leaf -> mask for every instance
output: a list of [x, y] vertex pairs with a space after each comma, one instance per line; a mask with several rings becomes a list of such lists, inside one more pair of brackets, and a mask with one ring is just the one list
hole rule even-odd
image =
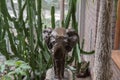
[[5, 65], [10, 66], [15, 66], [15, 60], [9, 60], [5, 62]]
[[68, 28], [70, 22], [72, 10], [72, 0], [70, 0], [69, 3], [69, 7], [67, 15], [65, 21], [65, 25], [64, 23], [65, 28]]
[[22, 75], [26, 75], [26, 71], [21, 69], [20, 67], [18, 68], [15, 69], [15, 70], [8, 73], [10, 75], [14, 75], [15, 74], [20, 75], [18, 74]]
[[7, 29], [8, 37], [10, 42], [10, 46], [12, 50], [12, 51], [16, 56], [20, 58], [21, 57], [17, 52], [17, 51], [16, 47], [15, 42], [11, 33], [9, 29], [10, 26], [6, 17], [3, 17], [6, 19], [4, 20], [6, 25], [5, 24], [6, 31]]
[[12, 78], [8, 75], [6, 75], [1, 78], [0, 79], [3, 80], [12, 80]]
[[19, 15], [19, 21], [23, 20], [23, 13], [25, 8], [27, 4], [27, 0], [26, 0], [23, 6], [19, 12], [20, 12]]
[[12, 72], [15, 72], [15, 74], [20, 74], [20, 72], [22, 69], [18, 67], [19, 68], [14, 69], [16, 70]]
[[17, 16], [14, 5], [13, 0], [10, 0], [11, 2], [12, 9], [15, 16], [16, 18]]
[[15, 66], [19, 66], [18, 67], [22, 65], [23, 64], [25, 63], [22, 61], [16, 61], [15, 64]]
[[55, 26], [55, 9], [53, 5], [51, 8], [51, 21], [52, 27], [54, 30]]
[[26, 72], [22, 70], [20, 72], [21, 75], [26, 75]]
[[32, 68], [27, 64], [22, 64], [21, 63], [20, 68], [24, 70], [28, 70]]
[[48, 63], [47, 61], [46, 69], [50, 68], [52, 65], [52, 57], [50, 57]]
[[45, 52], [42, 52], [43, 57], [42, 55], [43, 59], [44, 58], [47, 63], [50, 57], [49, 53], [47, 51], [43, 51]]
[[76, 46], [77, 52], [78, 62], [80, 63], [81, 62], [80, 53], [80, 49], [78, 43]]
[[8, 73], [8, 75], [12, 75], [16, 74], [15, 71], [12, 71]]
[[5, 54], [6, 59], [9, 59], [10, 55], [9, 57], [9, 52], [8, 54], [6, 47], [7, 49], [6, 42], [5, 40], [1, 40], [0, 43], [0, 51], [4, 56]]
[[5, 65], [0, 65], [0, 72], [3, 73], [5, 69]]

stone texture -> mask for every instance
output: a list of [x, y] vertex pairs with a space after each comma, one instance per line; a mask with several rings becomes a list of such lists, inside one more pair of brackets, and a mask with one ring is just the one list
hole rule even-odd
[[[59, 79], [55, 79], [54, 76], [55, 76], [54, 73], [54, 69], [52, 68], [47, 71], [45, 80], [57, 80]], [[69, 69], [65, 69], [64, 75], [64, 79], [61, 80], [73, 80], [73, 76], [71, 71]]]

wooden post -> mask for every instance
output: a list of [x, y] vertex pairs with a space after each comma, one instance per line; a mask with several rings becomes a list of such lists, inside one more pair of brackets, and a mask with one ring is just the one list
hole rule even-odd
[[115, 34], [114, 47], [115, 50], [119, 49], [120, 45], [120, 0], [118, 0], [117, 9], [117, 18], [116, 23]]
[[62, 25], [62, 21], [64, 21], [64, 0], [60, 0], [60, 27], [64, 27]]

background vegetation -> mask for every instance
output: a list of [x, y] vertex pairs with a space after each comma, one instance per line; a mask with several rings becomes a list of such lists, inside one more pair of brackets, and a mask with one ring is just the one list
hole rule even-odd
[[[31, 80], [35, 78], [35, 80], [43, 80], [45, 76], [45, 74], [48, 69], [48, 68], [52, 67], [52, 62], [51, 55], [45, 44], [43, 39], [42, 38], [42, 30], [47, 27], [50, 27], [50, 26], [44, 24], [44, 21], [46, 21], [42, 15], [42, 11], [46, 8], [50, 9], [49, 5], [42, 8], [42, 2], [43, 4], [43, 5], [50, 4], [46, 1], [48, 0], [18, 0], [18, 5], [15, 5], [13, 1], [15, 0], [9, 0], [10, 2], [10, 4], [13, 15], [11, 15], [8, 8], [9, 6], [7, 3], [8, 0], [0, 0], [0, 47], [0, 53], [5, 56], [5, 58], [9, 61], [7, 61], [3, 64], [0, 65], [0, 73], [4, 74], [3, 75], [1, 79], [4, 80], [12, 80], [13, 78], [16, 80], [20, 80], [24, 79], [27, 80]], [[69, 0], [69, 7], [67, 15], [63, 23], [63, 27], [68, 28], [70, 21], [73, 28], [77, 31], [78, 31], [78, 26], [75, 17], [76, 8], [76, 4], [77, 0]], [[80, 48], [79, 44], [79, 42], [73, 50], [72, 57], [69, 57], [67, 60], [67, 64], [71, 64], [75, 59], [76, 64], [81, 64], [80, 53], [90, 54], [94, 52], [86, 52], [81, 49], [83, 48]], [[51, 23], [51, 28], [52, 26], [54, 28], [56, 27], [55, 16], [55, 8], [56, 7], [52, 6], [51, 11], [51, 20], [50, 18]], [[77, 70], [73, 68], [74, 67], [68, 66], [71, 70]], [[56, 4], [58, 3], [52, 2]], [[55, 1], [57, 0], [53, 0]]]

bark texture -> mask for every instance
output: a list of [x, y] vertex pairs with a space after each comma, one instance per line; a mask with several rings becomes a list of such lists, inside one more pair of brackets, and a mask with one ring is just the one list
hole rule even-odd
[[114, 0], [100, 0], [100, 9], [98, 21], [97, 34], [96, 44], [95, 53], [95, 61], [94, 65], [95, 63], [94, 67], [95, 65], [94, 70], [94, 80], [111, 80], [111, 75], [112, 77], [110, 64], [111, 54], [111, 17], [112, 1]]
[[116, 24], [115, 35], [114, 46], [115, 51], [116, 50], [120, 48], [120, 0], [118, 0], [117, 9], [117, 17]]

